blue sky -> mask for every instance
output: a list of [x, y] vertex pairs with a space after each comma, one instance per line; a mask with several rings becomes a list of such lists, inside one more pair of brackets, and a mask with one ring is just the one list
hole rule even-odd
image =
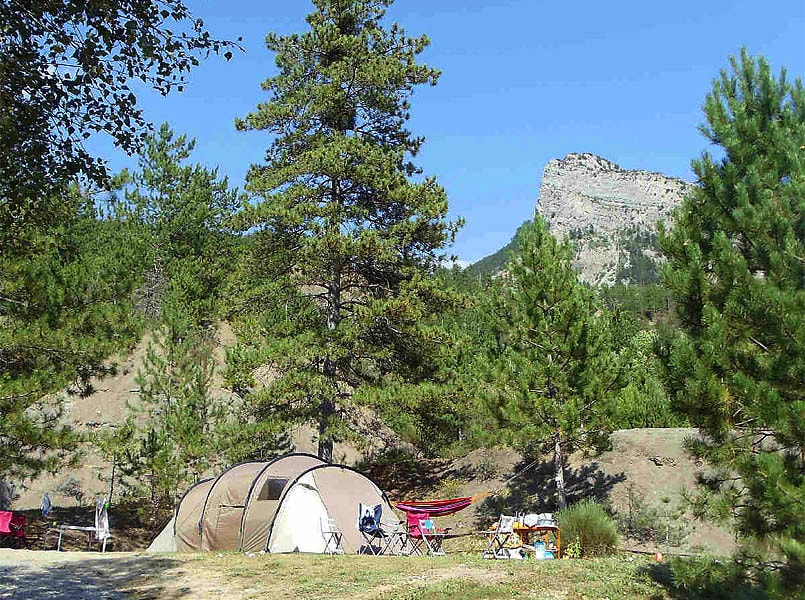
[[[397, 0], [387, 14], [412, 34], [427, 33], [432, 43], [420, 60], [444, 71], [438, 86], [418, 88], [412, 99], [412, 131], [427, 138], [417, 162], [447, 189], [452, 215], [467, 219], [452, 252], [471, 262], [495, 251], [508, 242], [519, 224], [533, 215], [545, 162], [572, 152], [595, 152], [629, 169], [646, 169], [692, 180], [690, 163], [706, 146], [697, 128], [702, 121], [701, 105], [713, 79], [742, 45], [768, 59], [775, 71], [785, 65], [791, 78], [805, 74], [805, 0], [732, 1], [722, 0], [544, 2], [533, 0], [486, 2], [476, 0]], [[227, 62], [214, 56], [195, 70], [185, 92], [165, 98], [145, 91], [138, 96], [148, 118], [156, 123], [168, 120], [176, 131], [198, 138], [194, 161], [216, 166], [241, 188], [249, 163], [260, 162], [270, 141], [269, 134], [236, 132], [233, 123], [267, 97], [259, 83], [274, 72], [273, 56], [264, 47], [265, 33], [302, 31], [313, 4], [305, 0], [189, 0], [189, 5], [216, 37], [234, 39], [243, 35], [245, 52]], [[115, 169], [132, 163], [103, 140], [92, 140], [91, 149], [108, 158]]]

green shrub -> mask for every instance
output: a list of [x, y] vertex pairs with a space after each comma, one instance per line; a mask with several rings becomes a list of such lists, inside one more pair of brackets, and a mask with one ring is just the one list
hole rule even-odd
[[626, 537], [643, 542], [653, 542], [673, 546], [678, 546], [682, 545], [692, 529], [689, 518], [683, 505], [673, 503], [670, 497], [664, 496], [660, 499], [660, 506], [654, 506], [646, 503], [641, 495], [635, 491], [634, 486], [630, 484], [627, 491], [628, 508], [624, 511], [617, 512], [615, 516], [619, 531]]
[[451, 498], [460, 496], [464, 485], [466, 482], [462, 479], [451, 476], [441, 480], [438, 486], [438, 496], [444, 498]]
[[618, 534], [614, 523], [601, 506], [591, 500], [582, 500], [565, 510], [558, 512], [557, 519], [566, 545], [572, 544], [577, 540], [580, 547], [580, 553], [582, 557], [610, 555], [614, 552], [618, 544]]

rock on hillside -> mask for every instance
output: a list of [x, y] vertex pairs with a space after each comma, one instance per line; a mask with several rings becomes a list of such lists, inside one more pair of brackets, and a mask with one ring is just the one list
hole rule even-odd
[[660, 174], [639, 170], [625, 170], [610, 161], [590, 153], [570, 153], [563, 159], [551, 160], [544, 169], [537, 212], [545, 218], [555, 236], [561, 238], [567, 235], [573, 241], [576, 251], [574, 262], [583, 281], [597, 285], [610, 285], [624, 281], [645, 282], [646, 277], [651, 280], [656, 253], [654, 249], [656, 225], [658, 221], [669, 219], [672, 211], [693, 187], [690, 183]]

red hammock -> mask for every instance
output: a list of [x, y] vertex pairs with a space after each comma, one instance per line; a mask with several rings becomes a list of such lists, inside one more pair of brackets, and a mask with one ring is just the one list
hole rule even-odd
[[471, 497], [449, 499], [439, 500], [400, 502], [393, 503], [395, 507], [407, 513], [425, 513], [431, 516], [444, 516], [453, 514], [469, 506], [475, 500]]

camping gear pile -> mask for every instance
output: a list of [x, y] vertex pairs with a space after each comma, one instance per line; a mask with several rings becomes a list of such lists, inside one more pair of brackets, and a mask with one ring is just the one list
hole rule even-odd
[[[561, 554], [561, 531], [552, 513], [542, 513], [512, 516], [501, 514], [499, 520], [490, 530], [481, 532], [488, 540], [487, 546], [483, 553], [484, 558], [501, 559], [524, 559], [533, 553], [533, 558], [538, 560], [559, 558]], [[531, 540], [533, 534], [536, 539], [532, 545]]]

